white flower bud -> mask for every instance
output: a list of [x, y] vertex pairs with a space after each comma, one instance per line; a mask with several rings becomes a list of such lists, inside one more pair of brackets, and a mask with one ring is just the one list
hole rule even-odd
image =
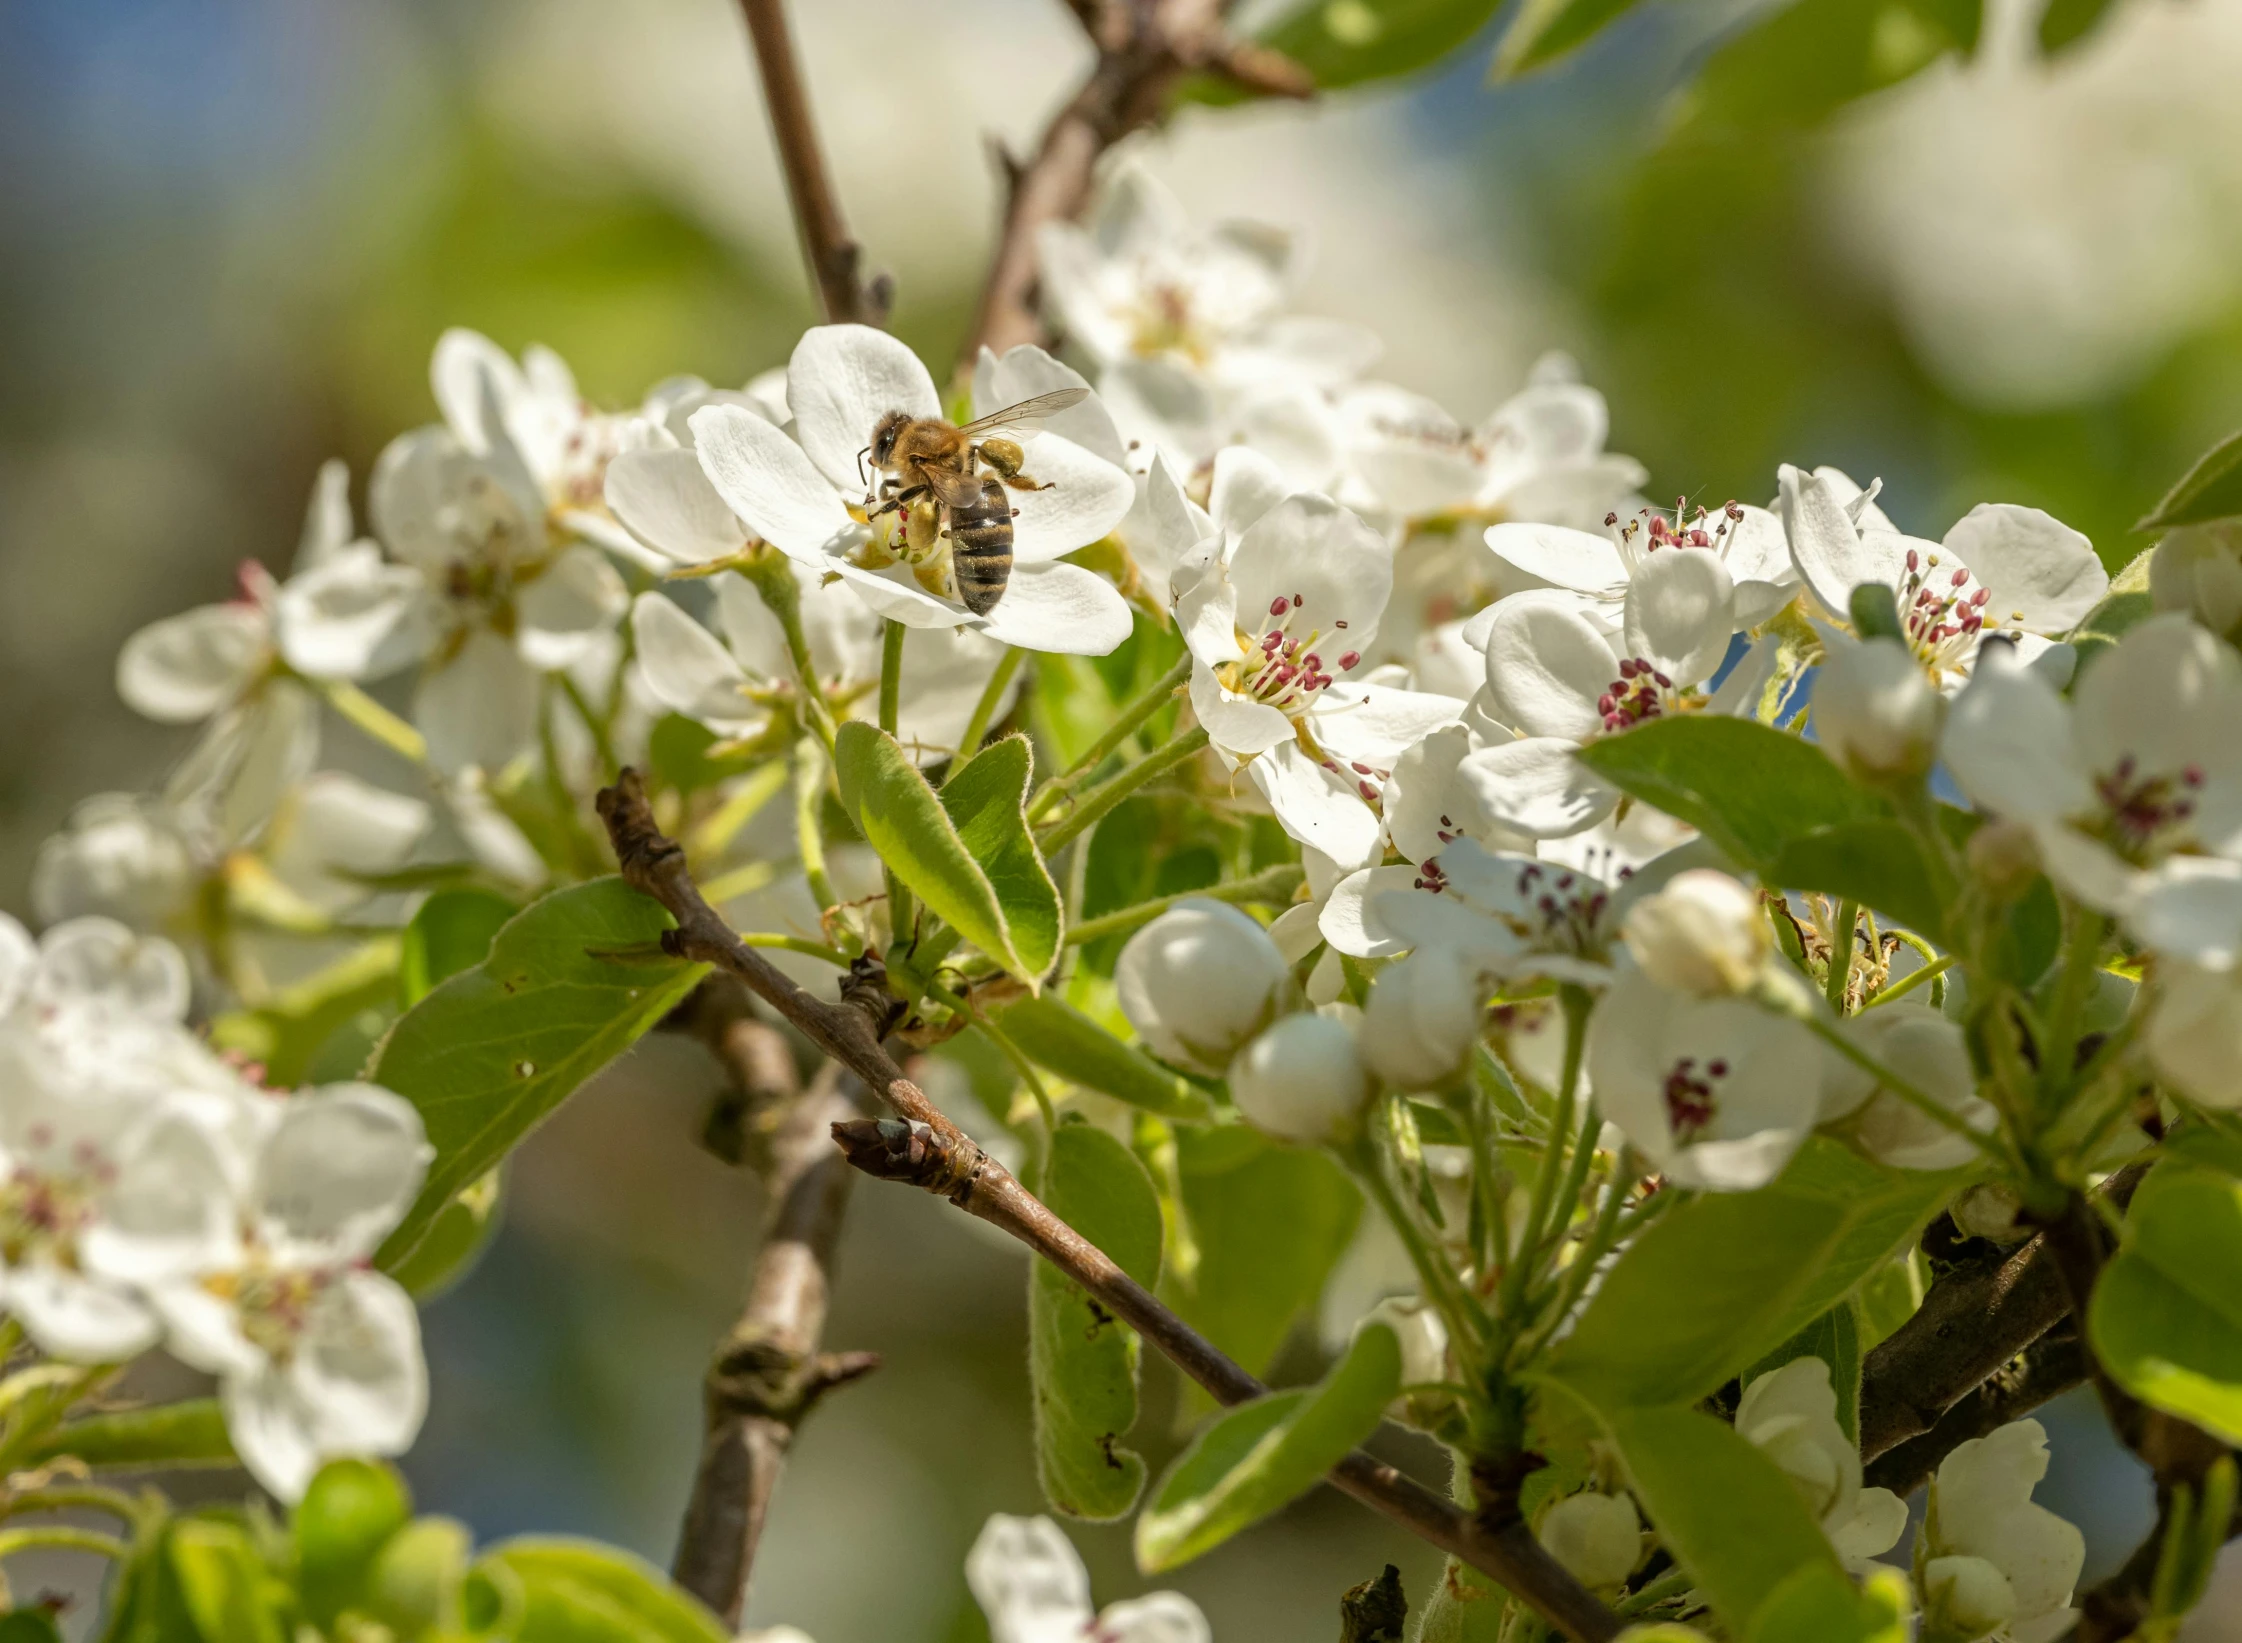
[[1359, 1041], [1362, 1057], [1374, 1073], [1390, 1085], [1407, 1090], [1431, 1088], [1459, 1074], [1480, 1031], [1482, 989], [1473, 973], [1453, 952], [1425, 948], [1385, 970], [1377, 978], [1365, 1007]]
[[1965, 1190], [1951, 1206], [1950, 1213], [1958, 1229], [1967, 1236], [1986, 1239], [2003, 1245], [2018, 1243], [2030, 1234], [2031, 1229], [2021, 1224], [2022, 1199], [2013, 1188], [1997, 1183], [1981, 1183]]
[[1192, 899], [1170, 909], [1132, 936], [1118, 958], [1114, 978], [1120, 1007], [1140, 1036], [1161, 1058], [1211, 1074], [1219, 1074], [1239, 1048], [1278, 1016], [1291, 986], [1285, 958], [1261, 926], [1237, 908], [1209, 900]]
[[1833, 640], [1815, 678], [1811, 717], [1821, 745], [1847, 772], [1864, 781], [1910, 780], [1924, 775], [1935, 761], [1944, 701], [1911, 654], [1895, 639], [1881, 637], [1859, 642]]
[[2038, 840], [2028, 825], [2004, 817], [1986, 820], [1970, 836], [1964, 851], [1973, 876], [1996, 904], [2004, 904], [2022, 895], [2042, 870]]
[[1923, 1570], [1926, 1630], [1932, 1636], [1978, 1639], [2003, 1627], [2015, 1615], [2016, 1599], [2008, 1579], [1992, 1562], [1976, 1556], [1948, 1556], [1931, 1559]]
[[1640, 1560], [1642, 1551], [1641, 1521], [1630, 1496], [1585, 1492], [1561, 1500], [1547, 1510], [1535, 1534], [1544, 1549], [1585, 1587], [1607, 1589], [1622, 1586]]
[[1318, 1145], [1337, 1138], [1351, 1125], [1370, 1095], [1370, 1085], [1357, 1048], [1354, 1028], [1331, 1016], [1298, 1014], [1285, 1018], [1248, 1044], [1231, 1063], [1227, 1075], [1233, 1099], [1246, 1118], [1268, 1134], [1304, 1145]]
[[1773, 935], [1755, 892], [1728, 875], [1709, 869], [1692, 869], [1676, 875], [1663, 889], [1636, 903], [1622, 926], [1625, 942], [1643, 973], [1660, 986], [1701, 998], [1746, 993], [1758, 984], [1773, 951]]
[[2207, 1106], [2227, 1110], [2242, 1109], [2242, 973], [2213, 971], [2182, 963], [2160, 965], [2162, 984], [2145, 1023], [2145, 1047], [2158, 1075], [2174, 1089]]
[[1447, 1362], [1448, 1337], [1446, 1327], [1438, 1312], [1415, 1297], [1392, 1297], [1378, 1303], [1364, 1317], [1360, 1326], [1381, 1322], [1393, 1329], [1400, 1344], [1403, 1385], [1432, 1383], [1448, 1379]]
[[2242, 623], [2242, 522], [2229, 520], [2178, 528], [2159, 540], [2147, 564], [2151, 602], [2158, 611], [2184, 611], [2210, 630], [2232, 638]]

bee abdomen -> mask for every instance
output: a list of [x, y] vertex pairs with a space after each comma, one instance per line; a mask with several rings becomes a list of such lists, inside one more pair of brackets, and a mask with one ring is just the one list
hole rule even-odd
[[1013, 561], [1014, 532], [1011, 506], [1006, 490], [998, 479], [984, 478], [978, 500], [965, 507], [950, 510], [953, 569], [960, 598], [973, 614], [985, 614], [999, 602], [1006, 588]]

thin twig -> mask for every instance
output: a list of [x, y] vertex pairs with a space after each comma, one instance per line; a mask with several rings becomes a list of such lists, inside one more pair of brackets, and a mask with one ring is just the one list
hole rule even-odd
[[[852, 1163], [883, 1178], [909, 1180], [1000, 1227], [1045, 1257], [1224, 1403], [1240, 1403], [1267, 1390], [1041, 1203], [951, 1122], [904, 1073], [880, 1042], [901, 1008], [876, 961], [861, 960], [834, 1004], [815, 998], [740, 941], [698, 893], [679, 847], [658, 830], [636, 773], [627, 769], [597, 800], [625, 880], [661, 903], [677, 924], [663, 939], [665, 950], [734, 974], [827, 1054], [840, 1061], [904, 1121], [837, 1126]], [[1389, 1466], [1358, 1451], [1336, 1467], [1329, 1481], [1424, 1539], [1504, 1585], [1574, 1643], [1605, 1643], [1621, 1630], [1617, 1619], [1543, 1551], [1522, 1522], [1493, 1530], [1474, 1522], [1460, 1507]]]
[[2086, 1381], [2088, 1371], [2083, 1345], [2075, 1334], [2045, 1337], [1947, 1410], [1929, 1430], [1882, 1453], [1866, 1470], [1864, 1482], [1905, 1497], [1924, 1484], [1949, 1454], [1962, 1443], [1988, 1435]]
[[1032, 159], [1022, 165], [1005, 160], [1008, 194], [1001, 232], [963, 362], [968, 371], [982, 346], [1001, 353], [1014, 346], [1046, 340], [1036, 304], [1040, 236], [1045, 226], [1079, 217], [1090, 202], [1096, 165], [1105, 151], [1130, 133], [1156, 124], [1167, 114], [1177, 84], [1190, 72], [1213, 72], [1261, 94], [1298, 98], [1313, 95], [1313, 78], [1283, 55], [1233, 35], [1223, 26], [1220, 0], [1068, 0], [1098, 53], [1095, 64], [1080, 88], [1047, 128]]
[[750, 1014], [744, 989], [729, 975], [710, 976], [697, 997], [695, 1026], [726, 1071], [740, 1110], [741, 1151], [760, 1176], [767, 1207], [747, 1303], [710, 1365], [705, 1387], [705, 1436], [674, 1562], [674, 1578], [736, 1628], [740, 1622], [757, 1543], [796, 1428], [822, 1394], [877, 1367], [874, 1354], [818, 1352], [828, 1304], [831, 1265], [852, 1176], [826, 1143], [832, 1125], [856, 1112], [843, 1086], [854, 1083], [839, 1065], [828, 1061], [804, 1091], [785, 1034]]
[[860, 280], [861, 249], [848, 232], [816, 132], [782, 0], [740, 0], [751, 37], [798, 232], [822, 312], [829, 323], [884, 324], [888, 305], [884, 282]]

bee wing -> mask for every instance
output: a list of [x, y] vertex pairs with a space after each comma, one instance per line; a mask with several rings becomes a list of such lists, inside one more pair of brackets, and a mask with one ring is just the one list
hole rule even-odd
[[960, 431], [971, 439], [1007, 430], [1027, 430], [1038, 426], [1043, 420], [1081, 403], [1089, 397], [1090, 390], [1085, 387], [1070, 387], [1035, 396], [964, 425]]

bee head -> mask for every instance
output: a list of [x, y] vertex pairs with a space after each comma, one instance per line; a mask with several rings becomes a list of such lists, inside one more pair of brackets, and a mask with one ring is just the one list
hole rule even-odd
[[894, 411], [886, 415], [876, 426], [869, 449], [870, 458], [875, 466], [885, 468], [892, 457], [898, 437], [911, 420], [906, 412]]

